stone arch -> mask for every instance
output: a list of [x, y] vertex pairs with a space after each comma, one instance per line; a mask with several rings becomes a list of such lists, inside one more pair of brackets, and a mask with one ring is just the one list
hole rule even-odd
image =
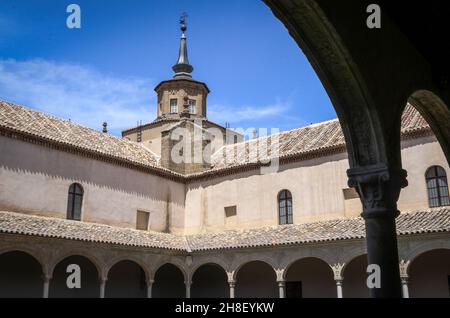
[[268, 264], [273, 270], [276, 276], [277, 274], [277, 269], [280, 269], [279, 268], [278, 264], [274, 261], [274, 258], [269, 257], [265, 255], [255, 255], [251, 254], [249, 255], [241, 255], [236, 258], [233, 262], [231, 266], [231, 274], [232, 274], [230, 278], [233, 280], [236, 280], [236, 276], [239, 270], [245, 265], [251, 262], [262, 262]]
[[237, 268], [233, 274], [236, 285], [235, 289], [236, 291], [236, 297], [241, 298], [266, 298], [279, 297], [277, 283], [278, 274], [272, 264], [256, 257], [248, 260]]
[[360, 298], [369, 297], [369, 290], [366, 285], [366, 275], [367, 263], [368, 263], [366, 254], [360, 254], [352, 259], [342, 268], [341, 272], [343, 276], [343, 296], [353, 298]]
[[212, 262], [206, 262], [196, 267], [192, 272], [191, 280], [192, 278], [191, 293], [192, 297], [194, 298], [198, 297], [203, 298], [226, 298], [229, 296], [228, 275], [224, 267], [216, 263]]
[[409, 103], [419, 112], [429, 125], [437, 139], [450, 165], [450, 125], [448, 124], [450, 121], [450, 108], [436, 93], [431, 90], [424, 89], [420, 89], [411, 94], [408, 100]]
[[[168, 259], [160, 261], [156, 264], [152, 272], [153, 272], [153, 275], [156, 275], [159, 269], [168, 264], [175, 266], [178, 270], [180, 270], [183, 275], [185, 283], [186, 281], [187, 283], [190, 279], [189, 273], [182, 262], [177, 260], [178, 259], [173, 259], [167, 260]], [[153, 276], [153, 280], [154, 278], [155, 276]]]
[[417, 245], [413, 248], [407, 253], [405, 253], [403, 259], [410, 262], [407, 273], [409, 273], [409, 270], [410, 266], [414, 261], [417, 258], [421, 255], [434, 250], [450, 250], [450, 241], [447, 239], [443, 239], [441, 240], [434, 240], [426, 242], [423, 242]]
[[329, 263], [319, 258], [311, 256], [313, 257], [303, 257], [292, 262], [284, 269], [283, 278], [286, 283], [286, 298], [311, 298], [336, 298], [336, 287], [334, 279], [334, 273]]
[[389, 161], [385, 152], [385, 143], [382, 125], [371, 96], [360, 71], [343, 39], [321, 6], [315, 1], [296, 1], [294, 5], [291, 1], [284, 1], [264, 0], [275, 16], [285, 25], [291, 36], [296, 42], [304, 53], [321, 81], [331, 100], [340, 121], [345, 138], [351, 167], [359, 165], [368, 165]]
[[[49, 285], [49, 297], [54, 298], [97, 298], [100, 294], [100, 277], [101, 277], [98, 266], [92, 261], [92, 259], [84, 255], [80, 255], [79, 253], [72, 253], [69, 255], [64, 257], [55, 263], [52, 268], [50, 284]], [[67, 281], [70, 275], [75, 274], [75, 271], [68, 273], [67, 270], [71, 264], [79, 265], [79, 278], [80, 286], [76, 288], [69, 288]]]
[[69, 257], [74, 256], [78, 256], [83, 257], [87, 259], [95, 266], [100, 279], [106, 277], [106, 267], [103, 261], [93, 253], [85, 250], [76, 249], [72, 249], [69, 251], [64, 250], [62, 253], [57, 254], [49, 263], [49, 270], [52, 274], [57, 265], [64, 260]]
[[186, 297], [186, 285], [191, 282], [186, 280], [189, 279], [183, 267], [178, 266], [173, 262], [168, 261], [161, 264], [157, 268], [154, 272], [155, 274], [154, 278], [154, 282], [152, 286], [152, 297], [156, 298], [160, 297], [167, 298], [182, 298]]
[[15, 252], [13, 251], [22, 252], [28, 254], [34, 258], [40, 265], [42, 269], [42, 275], [46, 275], [50, 274], [49, 270], [49, 266], [47, 262], [45, 261], [45, 257], [40, 253], [35, 250], [36, 249], [25, 247], [27, 246], [18, 246], [16, 247], [12, 246], [8, 246], [1, 249], [0, 250], [0, 256], [3, 254], [10, 252]]
[[0, 297], [7, 298], [13, 297], [16, 298], [39, 298], [43, 296], [43, 269], [41, 263], [33, 255], [22, 250], [12, 250], [0, 252]]
[[284, 278], [285, 273], [290, 266], [297, 261], [306, 258], [316, 258], [328, 264], [332, 264], [336, 258], [334, 251], [330, 251], [330, 249], [325, 249], [319, 248], [321, 249], [312, 249], [314, 250], [307, 249], [303, 250], [303, 249], [291, 251], [284, 256], [281, 260], [279, 268], [283, 270], [282, 277]]
[[367, 255], [367, 251], [365, 246], [357, 246], [359, 247], [355, 247], [350, 250], [348, 250], [345, 256], [345, 257], [342, 258], [342, 264], [344, 264], [343, 269], [342, 267], [341, 273], [344, 273], [347, 265], [357, 258], [364, 255]]
[[148, 284], [149, 280], [148, 275], [149, 275], [144, 266], [132, 259], [134, 257], [125, 257], [115, 262], [108, 268], [108, 277], [105, 288], [105, 297], [114, 298], [146, 298], [148, 295]]
[[125, 256], [120, 256], [108, 261], [108, 262], [105, 267], [105, 273], [107, 278], [111, 269], [117, 264], [123, 261], [130, 261], [136, 263], [144, 272], [146, 281], [149, 282], [153, 279], [154, 275], [149, 265], [143, 260], [137, 257], [129, 255]]
[[[409, 295], [415, 298], [449, 298], [450, 278], [450, 248], [438, 248], [436, 249], [432, 249], [418, 255], [411, 261], [408, 267]], [[429, 271], [431, 267], [433, 270]]]
[[195, 262], [191, 267], [189, 277], [193, 277], [198, 268], [202, 267], [202, 266], [210, 264], [214, 264], [218, 266], [222, 269], [227, 273], [229, 272], [229, 264], [228, 264], [222, 259], [218, 257], [208, 256], [208, 257]]

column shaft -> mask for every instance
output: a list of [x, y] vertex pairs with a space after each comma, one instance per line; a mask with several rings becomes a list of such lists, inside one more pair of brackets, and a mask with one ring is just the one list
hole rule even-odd
[[43, 298], [49, 298], [49, 289], [50, 279], [52, 279], [48, 277], [44, 277], [43, 286]]
[[237, 283], [233, 282], [229, 282], [230, 293], [229, 297], [231, 298], [235, 298], [235, 284]]
[[105, 298], [105, 294], [106, 280], [102, 279], [100, 282], [100, 298]]
[[285, 292], [285, 283], [284, 281], [280, 281], [278, 282], [279, 292], [279, 298], [284, 298], [286, 297]]
[[400, 279], [396, 226], [395, 220], [399, 213], [397, 209], [397, 201], [399, 197], [401, 188], [407, 186], [406, 171], [397, 167], [389, 167], [383, 163], [370, 166], [365, 166], [349, 169], [347, 173], [349, 177], [349, 186], [355, 188], [360, 196], [363, 207], [363, 211], [362, 216], [365, 221], [367, 253], [369, 265], [377, 265], [380, 270], [379, 277], [376, 287], [370, 287], [371, 296], [377, 298], [401, 298], [402, 294]]

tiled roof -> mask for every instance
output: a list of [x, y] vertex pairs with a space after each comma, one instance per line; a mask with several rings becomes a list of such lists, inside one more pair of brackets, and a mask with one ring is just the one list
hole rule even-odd
[[[345, 139], [338, 119], [332, 120], [296, 129], [275, 135], [262, 137], [236, 144], [224, 146], [213, 154], [212, 159], [213, 170], [221, 169], [255, 163], [268, 158], [280, 158], [287, 157], [339, 148], [345, 149]], [[402, 124], [401, 131], [403, 135], [430, 128], [418, 111], [408, 104], [402, 116]], [[277, 153], [273, 153], [269, 150], [273, 145], [277, 146], [272, 149], [278, 149]]]
[[[6, 233], [94, 242], [150, 248], [167, 249], [183, 251], [196, 251], [292, 245], [353, 239], [361, 239], [365, 237], [364, 226], [364, 221], [360, 218], [325, 221], [305, 224], [268, 227], [244, 230], [237, 230], [214, 233], [191, 235], [185, 237], [162, 233], [141, 231], [104, 225], [53, 218], [41, 217], [9, 212], [0, 212], [0, 233]], [[399, 235], [406, 235], [428, 233], [450, 232], [450, 207], [417, 212], [403, 213], [397, 218], [397, 231]]]
[[164, 233], [141, 231], [132, 229], [115, 227], [101, 224], [74, 221], [62, 219], [28, 215], [26, 214], [7, 212], [0, 212], [0, 232], [5, 233], [64, 239], [120, 245], [151, 248], [175, 250], [186, 250], [186, 245], [185, 241], [182, 237]]
[[[126, 139], [119, 138], [36, 111], [0, 100], [0, 128], [78, 149], [92, 152], [98, 155], [149, 168], [162, 173], [169, 173], [181, 179], [181, 175], [163, 168], [159, 164], [159, 157], [139, 143], [133, 142]], [[326, 152], [333, 149], [345, 150], [345, 142], [339, 121], [337, 119], [320, 123], [270, 136], [262, 137], [252, 140], [222, 147], [212, 155], [212, 169], [198, 175], [212, 173], [229, 168], [245, 166], [258, 163], [262, 160], [275, 157], [286, 158], [304, 154]], [[422, 117], [412, 106], [408, 105], [403, 113], [402, 124], [402, 134], [407, 134], [430, 128]], [[264, 150], [269, 144], [271, 149], [277, 149], [276, 152]]]
[[[365, 237], [364, 219], [359, 218], [325, 221], [305, 224], [268, 227], [257, 229], [227, 231], [222, 233], [217, 233], [189, 236], [188, 241], [189, 245], [192, 250], [205, 250], [276, 246], [334, 241], [350, 239], [361, 239]], [[450, 208], [442, 208], [427, 211], [406, 213], [402, 213], [397, 219], [397, 234], [402, 235], [439, 232], [450, 232]]]
[[158, 165], [158, 157], [140, 144], [92, 129], [33, 110], [6, 102], [0, 100], [0, 127], [62, 144], [114, 158], [125, 160], [132, 163], [153, 167]]

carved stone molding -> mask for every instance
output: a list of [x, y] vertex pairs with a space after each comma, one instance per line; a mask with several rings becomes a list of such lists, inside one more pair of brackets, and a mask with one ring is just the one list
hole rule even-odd
[[330, 265], [330, 266], [333, 271], [334, 276], [334, 280], [341, 283], [343, 279], [343, 270], [345, 266], [345, 263], [335, 263], [337, 264]]
[[404, 278], [406, 280], [409, 278], [408, 271], [409, 270], [410, 260], [405, 261], [405, 260], [402, 259], [399, 264], [400, 271], [400, 275], [403, 282]]
[[362, 216], [366, 218], [392, 216], [396, 217], [400, 214], [397, 209], [397, 201], [399, 197], [401, 188], [407, 187], [407, 174], [406, 170], [400, 169], [392, 169], [383, 164], [367, 166], [349, 169], [347, 172], [349, 178], [348, 183], [349, 187], [356, 188], [363, 205], [363, 212]]
[[284, 283], [285, 281], [285, 276], [284, 278], [285, 273], [285, 269], [281, 268], [277, 269], [275, 269], [277, 280], [278, 283]]
[[229, 272], [226, 272], [228, 280], [229, 285], [232, 287], [234, 287], [236, 283], [235, 276], [235, 272], [233, 271]]

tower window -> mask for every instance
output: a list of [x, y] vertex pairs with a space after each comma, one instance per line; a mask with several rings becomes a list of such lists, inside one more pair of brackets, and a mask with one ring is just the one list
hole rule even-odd
[[170, 112], [173, 113], [178, 113], [178, 108], [177, 104], [178, 100], [176, 99], [171, 99], [170, 102]]
[[282, 190], [278, 195], [278, 199], [279, 219], [279, 225], [293, 224], [292, 198], [291, 192], [287, 190]]
[[80, 221], [81, 219], [81, 213], [83, 197], [84, 192], [82, 186], [77, 183], [73, 183], [69, 188], [68, 198], [67, 215], [67, 219], [76, 220]]
[[432, 166], [427, 170], [426, 175], [426, 179], [428, 194], [429, 206], [433, 207], [450, 206], [450, 201], [447, 178], [445, 170], [439, 166]]
[[195, 114], [195, 110], [196, 102], [195, 100], [189, 100], [189, 113], [191, 114]]

